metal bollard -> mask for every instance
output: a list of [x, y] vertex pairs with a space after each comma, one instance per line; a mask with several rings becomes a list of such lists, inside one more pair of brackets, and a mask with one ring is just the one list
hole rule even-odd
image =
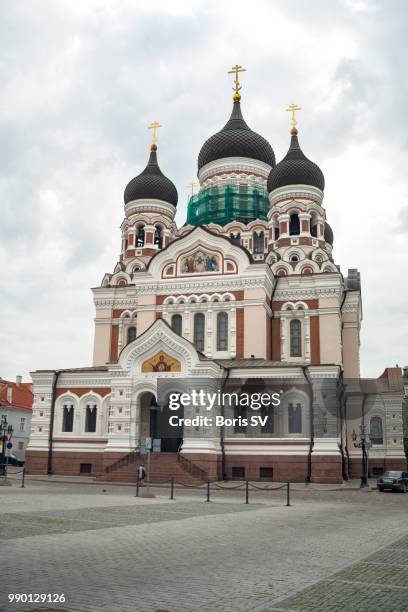
[[139, 497], [139, 476], [137, 476], [136, 486], [136, 490], [135, 497]]
[[174, 500], [174, 477], [171, 477], [171, 491], [170, 500]]
[[246, 497], [245, 504], [248, 504], [249, 502], [249, 482], [250, 481], [246, 480], [246, 487], [245, 491], [246, 493]]
[[290, 499], [290, 484], [288, 481], [286, 485], [287, 501], [286, 505], [287, 507], [291, 506]]
[[25, 488], [25, 466], [23, 466], [22, 473], [22, 480], [20, 488]]
[[207, 483], [207, 497], [206, 502], [210, 502], [210, 480], [208, 480]]

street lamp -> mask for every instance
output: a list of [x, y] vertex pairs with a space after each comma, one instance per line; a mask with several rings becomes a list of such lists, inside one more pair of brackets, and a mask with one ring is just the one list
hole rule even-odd
[[[365, 488], [369, 487], [368, 478], [368, 451], [372, 444], [367, 435], [365, 426], [363, 423], [360, 427], [360, 432], [358, 435], [353, 428], [352, 438], [354, 443], [354, 447], [362, 449], [362, 472], [361, 479], [360, 488]], [[357, 441], [359, 437], [360, 441], [358, 443]]]
[[13, 434], [13, 427], [7, 423], [7, 414], [2, 414], [0, 424], [0, 435], [2, 442], [2, 447], [0, 469], [0, 476], [7, 477], [6, 458], [6, 444]]

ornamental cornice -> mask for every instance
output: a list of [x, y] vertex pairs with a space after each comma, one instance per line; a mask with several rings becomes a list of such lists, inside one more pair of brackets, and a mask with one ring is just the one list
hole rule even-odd
[[[211, 291], [238, 291], [243, 289], [258, 288], [262, 288], [269, 294], [272, 290], [272, 280], [266, 275], [262, 275], [258, 277], [226, 279], [225, 276], [218, 278], [213, 278], [205, 280], [199, 278], [192, 280], [180, 278], [180, 281], [147, 283], [137, 285], [135, 289], [138, 295], [170, 295], [176, 293], [185, 293]], [[138, 304], [138, 300], [137, 296], [131, 297], [104, 296], [98, 297], [94, 294], [94, 304], [96, 309], [115, 308], [136, 308]]]
[[96, 309], [112, 308], [117, 307], [134, 308], [137, 306], [138, 302], [137, 298], [121, 298], [113, 297], [111, 298], [95, 298], [94, 302]]
[[136, 200], [129, 202], [125, 205], [125, 213], [126, 217], [130, 216], [141, 211], [146, 212], [148, 211], [164, 213], [170, 216], [170, 217], [174, 217], [176, 210], [175, 206], [167, 202], [161, 200], [153, 199], [144, 199], [142, 200]]
[[64, 388], [73, 389], [76, 387], [88, 387], [96, 392], [97, 392], [98, 387], [111, 387], [111, 382], [110, 378], [86, 378], [87, 374], [85, 374], [83, 378], [77, 377], [81, 375], [76, 374], [76, 378], [65, 378], [69, 377], [69, 373], [66, 374], [62, 373], [58, 383], [57, 388]]
[[335, 297], [340, 297], [343, 289], [336, 287], [313, 287], [315, 288], [296, 289], [290, 288], [283, 290], [277, 290], [274, 294], [274, 301], [288, 300], [299, 299], [307, 299]]
[[317, 202], [321, 207], [324, 195], [321, 190], [312, 186], [304, 185], [297, 185], [280, 187], [269, 194], [269, 200], [272, 206], [283, 199], [304, 198]]
[[358, 302], [354, 302], [356, 303], [345, 303], [342, 308], [342, 312], [359, 312], [360, 308], [360, 303]]

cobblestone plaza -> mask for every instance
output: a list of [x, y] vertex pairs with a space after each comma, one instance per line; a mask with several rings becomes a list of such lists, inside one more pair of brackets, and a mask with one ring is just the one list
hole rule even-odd
[[[156, 498], [134, 497], [133, 487], [91, 485], [63, 482], [43, 482], [30, 479], [25, 490], [16, 483], [0, 490], [2, 513], [2, 576], [1, 611], [55, 610], [75, 612], [102, 611], [162, 612], [213, 611], [224, 612], [286, 610], [359, 610], [408, 610], [408, 530], [406, 523], [408, 496], [348, 489], [335, 491], [324, 489], [307, 490], [300, 486], [292, 492], [292, 507], [286, 507], [284, 491], [252, 494], [247, 506], [242, 492], [218, 492], [210, 503], [205, 503], [205, 491], [176, 491], [176, 501], [169, 501], [168, 490], [156, 489]], [[8, 604], [8, 593], [64, 593], [66, 602], [57, 604]]]

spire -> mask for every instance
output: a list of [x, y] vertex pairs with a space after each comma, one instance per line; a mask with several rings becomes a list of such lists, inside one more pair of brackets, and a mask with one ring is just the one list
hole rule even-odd
[[292, 113], [291, 122], [291, 134], [295, 136], [298, 134], [297, 125], [296, 112], [301, 110], [301, 107], [294, 103], [292, 103], [286, 110], [287, 112], [291, 112]]
[[147, 165], [143, 171], [129, 182], [125, 190], [124, 197], [125, 203], [139, 199], [156, 199], [171, 203], [175, 206], [177, 205], [178, 197], [177, 191], [172, 181], [163, 174], [158, 164], [157, 155], [157, 129], [162, 127], [157, 121], [153, 121], [148, 127], [152, 132], [152, 138], [150, 148], [150, 154]]
[[152, 137], [150, 150], [153, 151], [157, 151], [157, 129], [163, 126], [159, 123], [160, 122], [154, 121], [147, 128], [152, 130]]
[[269, 193], [277, 188], [295, 185], [308, 185], [316, 187], [323, 191], [324, 189], [324, 177], [320, 168], [305, 156], [300, 146], [298, 138], [297, 122], [295, 113], [301, 109], [298, 105], [292, 104], [285, 110], [292, 113], [291, 122], [291, 139], [289, 148], [286, 155], [271, 171], [269, 175], [267, 185]]
[[239, 73], [246, 71], [246, 69], [236, 64], [232, 69], [228, 71], [228, 74], [235, 74], [235, 77], [233, 90], [235, 91], [233, 98], [234, 102], [239, 102], [241, 98], [241, 96], [238, 92], [243, 88], [240, 84], [238, 79]]

